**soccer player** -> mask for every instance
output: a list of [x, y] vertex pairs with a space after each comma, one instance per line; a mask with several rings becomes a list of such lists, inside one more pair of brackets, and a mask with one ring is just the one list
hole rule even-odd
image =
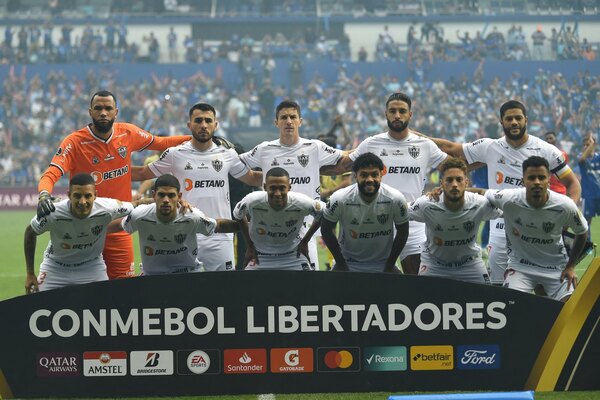
[[[409, 222], [407, 202], [403, 194], [381, 181], [385, 168], [382, 160], [373, 153], [365, 153], [356, 158], [352, 167], [356, 184], [337, 191], [331, 196], [323, 215], [321, 226], [322, 237], [333, 255], [336, 262], [331, 271], [386, 272], [399, 272], [395, 264], [407, 240], [409, 232]], [[336, 224], [340, 223], [339, 242], [335, 235]], [[394, 226], [397, 232], [394, 238]]]
[[[556, 175], [552, 174], [550, 178], [550, 184], [549, 188], [554, 191], [558, 193], [566, 195], [567, 191], [566, 187], [559, 180]], [[563, 150], [559, 148], [558, 139], [557, 141], [556, 133], [552, 131], [549, 131], [544, 134], [545, 141], [550, 144], [554, 145], [556, 147], [560, 150], [564, 157], [565, 163], [569, 162], [567, 153]]]
[[591, 226], [592, 218], [597, 215], [600, 215], [600, 153], [596, 151], [596, 141], [592, 133], [584, 137], [583, 144], [584, 148], [582, 152], [578, 157], [578, 164], [580, 169], [583, 203], [583, 212], [589, 226]]
[[[485, 195], [490, 202], [504, 211], [504, 218], [507, 240], [508, 265], [503, 286], [513, 289], [530, 292], [539, 284], [543, 286], [545, 293], [555, 300], [567, 301], [578, 283], [574, 264], [581, 254], [586, 242], [588, 225], [573, 200], [563, 195], [548, 190], [550, 171], [548, 160], [539, 156], [531, 156], [522, 163], [524, 188], [486, 191]], [[571, 228], [575, 236], [570, 256], [566, 252], [562, 236], [562, 230], [564, 226]]]
[[156, 178], [152, 194], [154, 203], [137, 207], [129, 216], [111, 224], [109, 230], [117, 231], [122, 230], [128, 233], [139, 232], [139, 241], [143, 275], [149, 275], [200, 271], [202, 264], [197, 258], [198, 250], [196, 235], [200, 234], [208, 236], [217, 233], [239, 231], [239, 224], [235, 221], [224, 219], [212, 219], [194, 207], [191, 212], [180, 213], [178, 205], [182, 197], [179, 180], [172, 175], [166, 174]]
[[[98, 198], [94, 179], [90, 174], [80, 173], [74, 175], [70, 180], [68, 194], [68, 198], [56, 203], [54, 212], [40, 218], [36, 215], [25, 230], [24, 247], [27, 274], [25, 284], [26, 294], [72, 285], [100, 281], [108, 279], [106, 267], [102, 254], [107, 232], [106, 228], [112, 220], [126, 215], [134, 209], [132, 204], [109, 198]], [[34, 274], [34, 259], [37, 236], [50, 231], [50, 240], [40, 267], [39, 277]]]
[[[432, 141], [416, 134], [408, 128], [412, 115], [412, 102], [410, 97], [403, 93], [395, 93], [387, 98], [385, 114], [389, 131], [365, 139], [349, 156], [350, 160], [356, 160], [360, 155], [370, 152], [380, 157], [387, 168], [384, 174], [382, 182], [400, 191], [409, 203], [418, 197], [422, 195], [429, 172], [440, 164], [448, 155], [440, 151]], [[403, 273], [416, 275], [419, 269], [422, 247], [426, 239], [424, 224], [414, 221], [410, 221], [410, 236], [400, 256]]]
[[[286, 99], [276, 107], [275, 124], [279, 129], [279, 140], [266, 141], [258, 145], [250, 151], [240, 155], [241, 160], [251, 168], [261, 168], [264, 172], [276, 166], [283, 168], [289, 173], [292, 190], [306, 195], [312, 199], [318, 200], [320, 196], [320, 167], [339, 163], [345, 158], [342, 151], [331, 147], [319, 140], [301, 138], [299, 132], [302, 122], [300, 106], [295, 102]], [[318, 270], [319, 266], [316, 241], [313, 237], [309, 244], [309, 257], [314, 267]], [[312, 222], [312, 217], [307, 217], [301, 234], [305, 233], [309, 228]]]
[[[262, 182], [262, 173], [249, 170], [247, 166], [241, 162], [238, 155], [234, 149], [216, 145], [213, 141], [214, 133], [218, 126], [216, 111], [212, 105], [204, 103], [197, 103], [190, 108], [188, 126], [192, 134], [192, 140], [174, 148], [166, 150], [157, 161], [143, 167], [134, 167], [134, 180], [143, 180], [166, 174], [171, 174], [178, 178], [183, 189], [183, 199], [213, 218], [231, 219], [230, 194], [228, 174], [251, 186], [260, 186]], [[233, 233], [218, 232], [211, 236], [197, 235], [198, 246], [201, 250], [197, 257], [203, 264], [204, 271], [231, 271], [235, 270]]]
[[421, 258], [421, 264], [419, 275], [443, 277], [468, 282], [490, 284], [489, 275], [481, 256], [481, 250], [477, 244], [478, 229], [482, 221], [500, 217], [503, 212], [491, 205], [487, 199], [481, 195], [465, 191], [468, 183], [466, 163], [461, 159], [450, 157], [440, 164], [439, 169], [441, 174], [440, 181], [442, 193], [439, 199], [435, 200], [425, 195], [420, 197], [413, 202], [409, 209], [410, 219], [425, 223], [427, 240]]
[[[51, 193], [56, 182], [65, 174], [73, 175], [84, 172], [92, 175], [96, 184], [98, 196], [113, 198], [124, 201], [131, 201], [131, 155], [132, 151], [153, 150], [163, 150], [189, 140], [188, 136], [156, 137], [132, 124], [115, 122], [118, 112], [116, 97], [109, 91], [98, 91], [91, 97], [89, 112], [92, 122], [85, 127], [68, 135], [61, 143], [48, 168], [38, 183], [39, 199], [37, 212], [39, 219], [54, 211]], [[129, 277], [134, 275], [132, 237], [123, 233], [108, 234], [103, 255], [110, 279]]]
[[[540, 139], [527, 133], [527, 122], [526, 107], [520, 102], [513, 99], [504, 103], [500, 109], [500, 120], [504, 133], [502, 138], [495, 139], [483, 138], [471, 143], [464, 144], [451, 142], [445, 139], [431, 138], [443, 151], [453, 156], [463, 158], [470, 164], [479, 162], [488, 165], [488, 182], [491, 189], [498, 189], [515, 188], [523, 186], [522, 172], [522, 162], [533, 155], [540, 156], [548, 160], [551, 173], [555, 174], [566, 187], [568, 196], [576, 203], [580, 200], [581, 187], [578, 180], [565, 160], [560, 150]], [[504, 274], [508, 260], [504, 223], [503, 218], [491, 220], [490, 229], [490, 238], [488, 248], [489, 253], [488, 264], [492, 284], [500, 285], [504, 280]]]
[[[279, 269], [288, 270], [310, 270], [314, 268], [310, 262], [308, 254], [308, 244], [312, 235], [305, 236], [301, 239], [300, 234], [304, 220], [307, 214], [320, 219], [325, 204], [318, 200], [313, 199], [301, 193], [291, 192], [290, 177], [288, 172], [280, 167], [274, 167], [267, 172], [263, 191], [253, 192], [244, 197], [236, 206], [233, 213], [234, 219], [242, 221], [241, 229], [247, 244], [246, 258], [244, 264], [247, 270]], [[319, 222], [315, 222], [315, 228], [309, 231], [314, 232]]]

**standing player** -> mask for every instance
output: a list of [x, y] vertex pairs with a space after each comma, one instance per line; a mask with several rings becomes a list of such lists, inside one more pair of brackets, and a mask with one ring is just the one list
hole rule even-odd
[[[389, 131], [365, 139], [349, 156], [351, 162], [361, 155], [370, 152], [381, 157], [386, 169], [383, 176], [383, 182], [401, 192], [409, 203], [418, 197], [422, 195], [429, 172], [446, 159], [447, 155], [438, 149], [432, 141], [424, 137], [416, 135], [408, 126], [412, 116], [411, 108], [412, 104], [410, 97], [403, 93], [394, 93], [387, 99], [385, 114]], [[414, 221], [410, 221], [410, 236], [400, 256], [403, 273], [416, 275], [419, 269], [422, 246], [426, 239], [424, 224]], [[347, 163], [345, 169], [350, 169]]]
[[128, 233], [139, 232], [139, 241], [143, 275], [149, 275], [200, 271], [202, 264], [197, 258], [198, 252], [196, 235], [200, 234], [208, 236], [217, 233], [239, 231], [239, 224], [231, 220], [210, 218], [196, 208], [184, 214], [178, 210], [178, 204], [181, 199], [180, 184], [177, 178], [169, 174], [160, 176], [156, 179], [152, 193], [154, 203], [138, 207], [127, 217], [115, 222], [108, 229], [112, 231], [118, 231], [123, 230]]
[[[45, 171], [38, 184], [39, 198], [37, 212], [39, 219], [54, 211], [51, 193], [56, 182], [65, 174], [73, 175], [84, 172], [93, 175], [99, 196], [113, 198], [124, 201], [131, 201], [131, 155], [132, 151], [153, 150], [163, 150], [189, 140], [188, 136], [165, 137], [156, 137], [132, 124], [115, 122], [118, 112], [116, 97], [109, 91], [99, 91], [92, 96], [89, 111], [92, 122], [85, 127], [68, 135], [62, 142], [51, 162], [49, 168]], [[110, 279], [129, 277], [134, 275], [133, 250], [131, 237], [125, 233], [115, 233], [107, 236], [103, 257], [106, 263]]]
[[479, 227], [482, 221], [502, 216], [502, 212], [490, 204], [486, 198], [478, 194], [465, 192], [468, 181], [467, 174], [467, 165], [463, 160], [449, 157], [439, 165], [442, 193], [439, 199], [435, 200], [425, 195], [418, 198], [410, 206], [410, 219], [425, 223], [427, 240], [421, 258], [420, 275], [444, 277], [468, 282], [490, 284], [489, 275], [481, 256], [481, 250], [477, 244], [477, 236]]
[[[333, 194], [328, 203], [322, 219], [321, 232], [324, 240], [337, 262], [331, 271], [388, 272], [399, 272], [395, 264], [407, 240], [409, 232], [408, 209], [405, 197], [398, 191], [382, 182], [382, 177], [385, 167], [381, 159], [372, 153], [365, 153], [356, 158], [352, 167], [356, 183]], [[335, 235], [336, 223], [340, 223], [339, 242]], [[394, 238], [394, 226], [396, 233]]]
[[[261, 168], [264, 172], [276, 166], [286, 169], [290, 176], [290, 182], [294, 191], [307, 195], [309, 198], [317, 200], [320, 198], [320, 167], [340, 163], [344, 158], [342, 151], [331, 147], [319, 140], [301, 138], [298, 133], [302, 123], [300, 106], [295, 102], [287, 100], [280, 103], [276, 108], [276, 115], [275, 124], [279, 129], [279, 140], [266, 141], [258, 145], [252, 150], [239, 156], [250, 168]], [[319, 267], [316, 242], [313, 237], [309, 244], [309, 253], [311, 262], [317, 271]], [[312, 217], [307, 217], [301, 235], [305, 233], [312, 222]]]
[[[69, 182], [68, 198], [55, 204], [55, 211], [46, 216], [39, 218], [35, 216], [27, 227], [25, 233], [24, 246], [27, 275], [25, 285], [26, 293], [49, 290], [66, 286], [104, 280], [108, 279], [106, 268], [102, 255], [108, 225], [113, 219], [124, 216], [133, 210], [133, 205], [113, 199], [96, 197], [96, 187], [93, 177], [88, 174], [81, 173], [73, 176]], [[34, 272], [34, 259], [37, 236], [50, 231], [50, 241], [45, 252], [38, 278]]]
[[[566, 196], [548, 190], [550, 171], [548, 162], [544, 157], [532, 156], [525, 160], [522, 165], [525, 188], [498, 190], [488, 190], [485, 195], [490, 202], [504, 211], [504, 220], [506, 225], [508, 262], [504, 283], [504, 287], [530, 292], [540, 283], [548, 296], [556, 300], [566, 301], [575, 289], [577, 282], [575, 263], [581, 254], [586, 242], [588, 225], [573, 201]], [[562, 230], [564, 226], [571, 228], [575, 235], [571, 256], [567, 255], [562, 237]]]
[[[218, 146], [213, 141], [214, 132], [219, 127], [214, 107], [205, 103], [198, 103], [190, 108], [188, 126], [192, 134], [191, 141], [165, 151], [158, 160], [144, 167], [134, 167], [134, 180], [143, 180], [166, 174], [172, 174], [179, 180], [183, 188], [183, 199], [213, 218], [231, 219], [230, 194], [228, 174], [251, 186], [261, 186], [262, 173], [249, 170], [245, 164], [241, 162], [238, 155], [234, 149]], [[232, 233], [219, 232], [210, 236], [197, 234], [198, 246], [201, 251], [197, 258], [203, 263], [204, 269], [210, 271], [234, 271], [234, 249]]]
[[247, 250], [244, 264], [246, 270], [278, 269], [291, 270], [313, 270], [308, 255], [308, 243], [312, 237], [310, 233], [301, 238], [300, 234], [305, 217], [309, 215], [320, 218], [325, 205], [321, 201], [312, 199], [304, 194], [290, 191], [291, 187], [289, 174], [284, 168], [274, 167], [267, 172], [263, 191], [259, 191], [248, 194], [236, 206], [233, 213], [235, 219], [242, 221], [241, 229], [247, 244]]
[[589, 226], [591, 226], [592, 218], [597, 215], [600, 215], [600, 154], [596, 150], [596, 141], [593, 135], [589, 133], [584, 139], [583, 143], [584, 147], [582, 152], [579, 156], [578, 164], [580, 169], [582, 190], [583, 194], [583, 212]]
[[[454, 143], [444, 139], [431, 138], [443, 151], [453, 156], [463, 158], [470, 164], [478, 162], [485, 163], [488, 168], [488, 182], [491, 189], [500, 189], [523, 187], [522, 170], [522, 162], [533, 155], [540, 156], [548, 160], [551, 173], [556, 174], [561, 182], [566, 186], [568, 195], [576, 204], [580, 199], [581, 187], [575, 175], [565, 161], [561, 152], [557, 148], [534, 136], [530, 136], [527, 132], [527, 118], [525, 106], [517, 100], [510, 100], [502, 105], [500, 109], [500, 122], [504, 131], [504, 137], [496, 139], [483, 138], [471, 143]], [[492, 284], [501, 284], [504, 279], [504, 274], [508, 260], [504, 223], [503, 218], [491, 220], [490, 229], [490, 239], [488, 247], [489, 254], [488, 265]]]

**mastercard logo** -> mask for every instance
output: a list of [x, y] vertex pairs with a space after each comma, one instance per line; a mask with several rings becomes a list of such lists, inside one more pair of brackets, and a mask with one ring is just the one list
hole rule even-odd
[[322, 372], [355, 372], [360, 370], [360, 351], [358, 347], [334, 348], [318, 348], [318, 370]]
[[354, 360], [353, 356], [350, 352], [346, 350], [338, 351], [333, 350], [328, 352], [327, 352], [324, 359], [325, 365], [329, 368], [333, 369], [338, 368], [345, 369], [349, 368], [352, 364]]

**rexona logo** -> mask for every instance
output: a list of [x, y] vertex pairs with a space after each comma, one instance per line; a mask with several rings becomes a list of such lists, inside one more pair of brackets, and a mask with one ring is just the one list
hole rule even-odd
[[454, 366], [454, 358], [453, 347], [450, 345], [440, 345], [436, 346], [411, 346], [410, 351], [410, 360], [411, 370], [452, 370]]
[[267, 372], [267, 354], [266, 349], [226, 349], [224, 352], [224, 374], [261, 374]]
[[499, 345], [463, 345], [457, 347], [457, 369], [496, 369], [500, 368], [500, 349]]
[[312, 348], [273, 348], [270, 352], [270, 357], [271, 373], [301, 373], [314, 372], [313, 361], [314, 357]]
[[77, 376], [81, 375], [81, 366], [80, 355], [76, 353], [41, 353], [36, 356], [37, 362], [37, 376], [44, 377], [53, 377], [60, 376], [64, 377], [71, 376]]
[[84, 352], [83, 356], [84, 376], [125, 376], [127, 371], [127, 353], [124, 351], [109, 351], [105, 352]]
[[132, 376], [147, 375], [173, 375], [174, 371], [173, 362], [174, 359], [173, 352], [169, 350], [155, 350], [151, 351], [134, 351], [130, 352], [130, 373]]
[[181, 350], [177, 352], [177, 373], [180, 375], [198, 375], [202, 374], [207, 375], [214, 375], [220, 373], [220, 354], [218, 350], [214, 349], [205, 349], [203, 350]]
[[365, 371], [406, 371], [408, 363], [407, 358], [407, 348], [403, 346], [396, 346], [392, 347], [368, 347], [363, 350], [363, 367]]
[[360, 350], [356, 347], [341, 347], [337, 348], [317, 348], [318, 360], [318, 372], [355, 372], [360, 371]]

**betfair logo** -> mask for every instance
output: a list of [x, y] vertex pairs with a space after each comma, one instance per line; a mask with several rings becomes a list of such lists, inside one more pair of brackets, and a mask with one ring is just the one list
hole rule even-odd
[[453, 347], [450, 345], [442, 345], [440, 346], [413, 346], [410, 348], [411, 370], [450, 370], [454, 369], [454, 356]]

